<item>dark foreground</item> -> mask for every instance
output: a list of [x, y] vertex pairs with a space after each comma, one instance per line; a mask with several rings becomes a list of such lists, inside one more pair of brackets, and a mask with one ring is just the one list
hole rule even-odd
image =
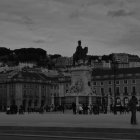
[[0, 130], [0, 140], [68, 140], [91, 140], [137, 140], [135, 139], [139, 140], [140, 138], [140, 130], [138, 129], [126, 129], [112, 128], [114, 129], [108, 128], [72, 128], [64, 127], [66, 128], [58, 127], [17, 127], [11, 126], [13, 127], [8, 126], [10, 127], [1, 127]]

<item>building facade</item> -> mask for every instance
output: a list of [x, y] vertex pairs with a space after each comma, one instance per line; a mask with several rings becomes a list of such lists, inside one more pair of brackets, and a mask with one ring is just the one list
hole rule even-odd
[[5, 110], [6, 108], [6, 106], [17, 105], [18, 108], [22, 105], [26, 112], [29, 108], [35, 109], [36, 108], [44, 107], [47, 105], [55, 104], [59, 104], [58, 99], [61, 100], [62, 97], [64, 97], [64, 91], [66, 91], [65, 86], [67, 82], [67, 78], [66, 78], [62, 75], [55, 75], [55, 77], [50, 75], [48, 75], [45, 73], [29, 71], [7, 71], [3, 73], [1, 71], [0, 76], [0, 110]]
[[97, 103], [102, 105], [104, 103], [109, 106], [112, 104], [120, 104], [124, 105], [128, 103], [132, 95], [135, 95], [137, 98], [140, 106], [140, 68], [125, 68], [119, 69], [121, 68], [113, 69], [91, 69], [91, 67], [85, 66], [80, 66], [78, 67], [72, 67], [68, 73], [58, 73], [54, 75], [47, 72], [39, 72], [25, 70], [17, 71], [4, 71], [0, 73], [0, 110], [5, 110], [7, 106], [14, 104], [19, 108], [21, 104], [27, 112], [28, 108], [37, 108], [44, 107], [52, 104], [56, 106], [64, 104], [68, 107], [70, 107], [74, 101], [76, 105], [80, 104], [84, 104], [88, 105]]
[[92, 75], [92, 85], [94, 89], [96, 92], [97, 97], [101, 98], [100, 99], [100, 102], [102, 102], [102, 99], [105, 98], [108, 105], [113, 104], [119, 104], [123, 105], [128, 104], [129, 101], [133, 94], [134, 95], [137, 97], [140, 106], [140, 69], [140, 68], [125, 68], [121, 69], [117, 69], [114, 71], [113, 69], [107, 70], [93, 70]]

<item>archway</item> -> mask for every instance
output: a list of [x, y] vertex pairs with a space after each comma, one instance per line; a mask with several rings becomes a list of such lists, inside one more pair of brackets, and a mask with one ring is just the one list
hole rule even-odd
[[127, 106], [129, 102], [129, 98], [128, 97], [124, 97], [123, 102], [125, 107], [126, 106]]
[[121, 101], [120, 97], [117, 97], [116, 100], [116, 105], [121, 105]]

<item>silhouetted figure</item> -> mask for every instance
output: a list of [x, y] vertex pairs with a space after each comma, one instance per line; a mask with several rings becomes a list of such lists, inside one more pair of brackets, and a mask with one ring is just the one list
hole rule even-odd
[[83, 114], [86, 114], [86, 105], [84, 103], [82, 106], [83, 110]]
[[136, 97], [134, 96], [133, 95], [129, 103], [129, 107], [131, 112], [131, 124], [136, 124], [136, 114], [137, 106], [138, 102]]
[[76, 114], [76, 104], [73, 102], [72, 104], [73, 114]]
[[24, 112], [23, 106], [21, 105], [20, 104], [19, 113], [19, 114], [23, 114]]
[[61, 106], [61, 110], [63, 113], [64, 115], [65, 107], [63, 103]]
[[10, 106], [7, 106], [7, 108], [6, 113], [9, 114], [10, 114]]
[[116, 104], [114, 104], [114, 115], [117, 115], [117, 111]]

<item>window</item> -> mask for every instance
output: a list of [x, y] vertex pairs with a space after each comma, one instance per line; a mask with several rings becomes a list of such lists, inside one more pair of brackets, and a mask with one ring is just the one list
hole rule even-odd
[[92, 88], [92, 92], [96, 94], [96, 88]]
[[132, 83], [135, 84], [136, 82], [135, 78], [134, 80], [133, 78]]
[[110, 86], [108, 90], [110, 94], [112, 91], [111, 87]]
[[91, 84], [89, 80], [88, 82], [88, 86], [91, 86]]
[[34, 105], [35, 106], [39, 105], [38, 104], [38, 100], [35, 100]]
[[124, 84], [127, 84], [129, 82], [126, 80], [124, 80]]
[[101, 95], [104, 95], [104, 88], [101, 88]]
[[120, 93], [120, 88], [118, 87], [116, 87], [116, 94], [119, 95]]
[[99, 79], [101, 76], [95, 76], [95, 78]]
[[97, 85], [97, 83], [95, 82], [93, 82], [93, 85]]
[[132, 86], [132, 91], [131, 95], [136, 95], [136, 87], [134, 86]]
[[111, 85], [113, 83], [110, 81], [108, 81], [108, 84]]
[[23, 95], [25, 98], [27, 94], [26, 90], [25, 89]]
[[127, 93], [128, 91], [127, 87], [124, 87], [124, 93]]
[[111, 94], [112, 96], [112, 90], [110, 86], [108, 90], [110, 96]]
[[120, 83], [120, 81], [117, 80], [116, 83], [118, 86]]
[[132, 88], [132, 93], [136, 93], [136, 87], [134, 85]]
[[103, 82], [99, 83], [102, 85], [103, 85]]

